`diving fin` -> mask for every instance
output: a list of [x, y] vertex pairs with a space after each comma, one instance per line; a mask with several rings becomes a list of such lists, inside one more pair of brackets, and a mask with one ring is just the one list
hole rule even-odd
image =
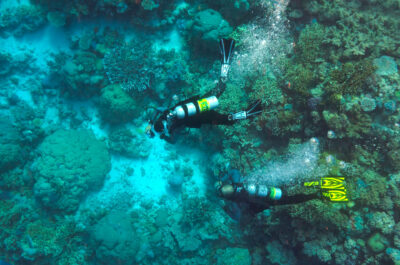
[[246, 110], [247, 116], [247, 117], [259, 114], [262, 112], [261, 100], [259, 98], [255, 103], [251, 104], [249, 108]]
[[341, 190], [323, 190], [322, 193], [323, 198], [333, 202], [346, 202], [348, 201], [347, 194], [347, 190], [345, 189]]
[[321, 189], [321, 191], [323, 198], [327, 199], [333, 202], [344, 202], [348, 201], [347, 195], [347, 191], [345, 185], [345, 178], [343, 177], [323, 177], [318, 181], [314, 181], [306, 182], [305, 181], [304, 186], [309, 187], [317, 187]]
[[231, 55], [233, 52], [235, 45], [235, 41], [232, 39], [221, 39], [220, 42], [220, 49], [222, 57], [222, 64], [230, 64]]
[[227, 79], [230, 66], [230, 62], [232, 55], [234, 49], [235, 43], [233, 39], [221, 39], [220, 42], [220, 49], [222, 57], [222, 61], [221, 68], [220, 76], [223, 82]]

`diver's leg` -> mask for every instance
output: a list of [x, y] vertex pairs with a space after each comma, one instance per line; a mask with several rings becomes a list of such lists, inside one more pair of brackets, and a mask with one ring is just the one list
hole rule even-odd
[[282, 196], [282, 198], [274, 202], [274, 205], [280, 205], [293, 204], [302, 203], [315, 199], [321, 199], [321, 196], [319, 192], [315, 192], [317, 193], [307, 194], [299, 194], [288, 196]]

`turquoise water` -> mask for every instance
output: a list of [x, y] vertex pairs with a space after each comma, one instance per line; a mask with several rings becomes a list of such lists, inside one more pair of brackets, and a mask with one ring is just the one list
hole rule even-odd
[[[400, 77], [398, 67], [400, 60], [400, 4], [398, 0], [329, 1], [203, 0], [101, 0], [59, 1], [37, 0], [0, 0], [0, 264], [74, 265], [131, 264], [346, 264], [400, 264], [400, 115], [398, 109], [400, 98]], [[225, 90], [218, 98], [219, 105], [214, 111], [226, 115], [245, 110], [259, 99], [262, 112], [250, 118], [218, 125], [215, 120], [198, 128], [180, 127], [171, 131], [171, 139], [145, 134], [155, 115], [189, 98], [206, 95], [220, 85], [221, 58], [219, 43], [220, 38], [232, 38], [235, 43]], [[221, 196], [215, 185], [219, 180], [228, 181], [228, 175], [241, 183], [250, 194], [252, 185], [267, 187], [272, 200], [262, 197], [261, 208], [256, 214], [255, 194], [236, 200]], [[338, 188], [320, 189], [321, 179], [345, 180]], [[286, 205], [276, 205], [296, 194], [318, 196], [309, 201], [297, 199]], [[346, 200], [338, 202], [326, 197], [327, 192], [344, 192]], [[316, 183], [317, 187], [306, 187], [305, 183]]]

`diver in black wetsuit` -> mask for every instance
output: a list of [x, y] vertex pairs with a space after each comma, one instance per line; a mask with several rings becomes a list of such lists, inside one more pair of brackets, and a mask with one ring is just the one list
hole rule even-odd
[[221, 72], [218, 84], [213, 90], [202, 96], [196, 96], [180, 102], [171, 108], [164, 111], [159, 111], [156, 116], [149, 123], [146, 129], [146, 133], [150, 136], [158, 135], [162, 138], [171, 141], [171, 133], [177, 128], [183, 126], [191, 128], [200, 128], [203, 124], [226, 125], [231, 125], [238, 120], [246, 119], [262, 112], [260, 99], [254, 103], [246, 110], [231, 114], [221, 114], [214, 110], [219, 105], [218, 97], [225, 91], [231, 59], [235, 44], [233, 39], [220, 39], [220, 47], [222, 58]]
[[324, 177], [317, 181], [305, 182], [303, 187], [315, 187], [310, 193], [300, 193], [288, 195], [286, 191], [280, 188], [274, 187], [268, 187], [265, 185], [254, 183], [247, 183], [243, 182], [240, 172], [235, 169], [230, 169], [216, 184], [217, 191], [219, 196], [234, 203], [233, 205], [227, 205], [231, 208], [226, 208], [227, 212], [235, 219], [241, 219], [236, 215], [239, 212], [252, 216], [269, 208], [272, 206], [303, 203], [315, 199], [325, 199], [334, 202], [344, 202], [348, 201], [343, 177]]

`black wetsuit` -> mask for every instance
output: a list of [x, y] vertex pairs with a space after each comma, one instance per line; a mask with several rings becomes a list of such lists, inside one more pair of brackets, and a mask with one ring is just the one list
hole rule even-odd
[[[171, 122], [168, 127], [168, 133], [171, 134], [176, 128], [184, 126], [191, 128], [200, 128], [203, 124], [222, 125], [231, 125], [235, 122], [229, 118], [229, 114], [222, 114], [214, 110], [208, 110], [210, 111], [201, 112], [195, 115], [191, 116], [186, 115], [186, 117], [182, 119], [174, 118]], [[171, 139], [164, 132], [164, 128], [163, 121], [167, 121], [169, 114], [178, 106], [182, 106], [187, 115], [187, 110], [185, 104], [191, 102], [195, 102], [200, 99], [209, 97], [210, 96], [215, 96], [218, 98], [224, 91], [227, 85], [220, 79], [216, 87], [211, 91], [201, 96], [195, 96], [180, 102], [168, 109], [163, 112], [155, 119], [154, 124], [154, 129], [156, 132], [161, 134], [160, 137], [167, 140]], [[197, 109], [199, 104], [194, 104]]]
[[[238, 208], [245, 210], [248, 214], [253, 215], [263, 211], [271, 207], [271, 206], [284, 205], [303, 203], [315, 199], [321, 199], [321, 193], [318, 191], [308, 194], [304, 194], [302, 193], [298, 194], [288, 195], [286, 191], [281, 189], [282, 193], [279, 199], [273, 199], [269, 196], [265, 196], [251, 195], [249, 193], [245, 188], [243, 184], [241, 175], [239, 171], [235, 169], [231, 169], [220, 179], [223, 183], [219, 190], [219, 195], [225, 199], [229, 200], [236, 203]], [[222, 194], [221, 190], [224, 185], [232, 185], [234, 190], [232, 194], [225, 196]]]
[[320, 199], [321, 197], [319, 192], [308, 194], [301, 194], [287, 195], [283, 189], [282, 192], [282, 198], [275, 200], [268, 197], [264, 197], [254, 196], [250, 195], [244, 188], [239, 188], [243, 186], [239, 184], [234, 186], [236, 191], [233, 195], [228, 197], [224, 197], [224, 198], [237, 203], [247, 203], [251, 212], [255, 214], [264, 211], [272, 206], [294, 204], [303, 203], [315, 199]]

